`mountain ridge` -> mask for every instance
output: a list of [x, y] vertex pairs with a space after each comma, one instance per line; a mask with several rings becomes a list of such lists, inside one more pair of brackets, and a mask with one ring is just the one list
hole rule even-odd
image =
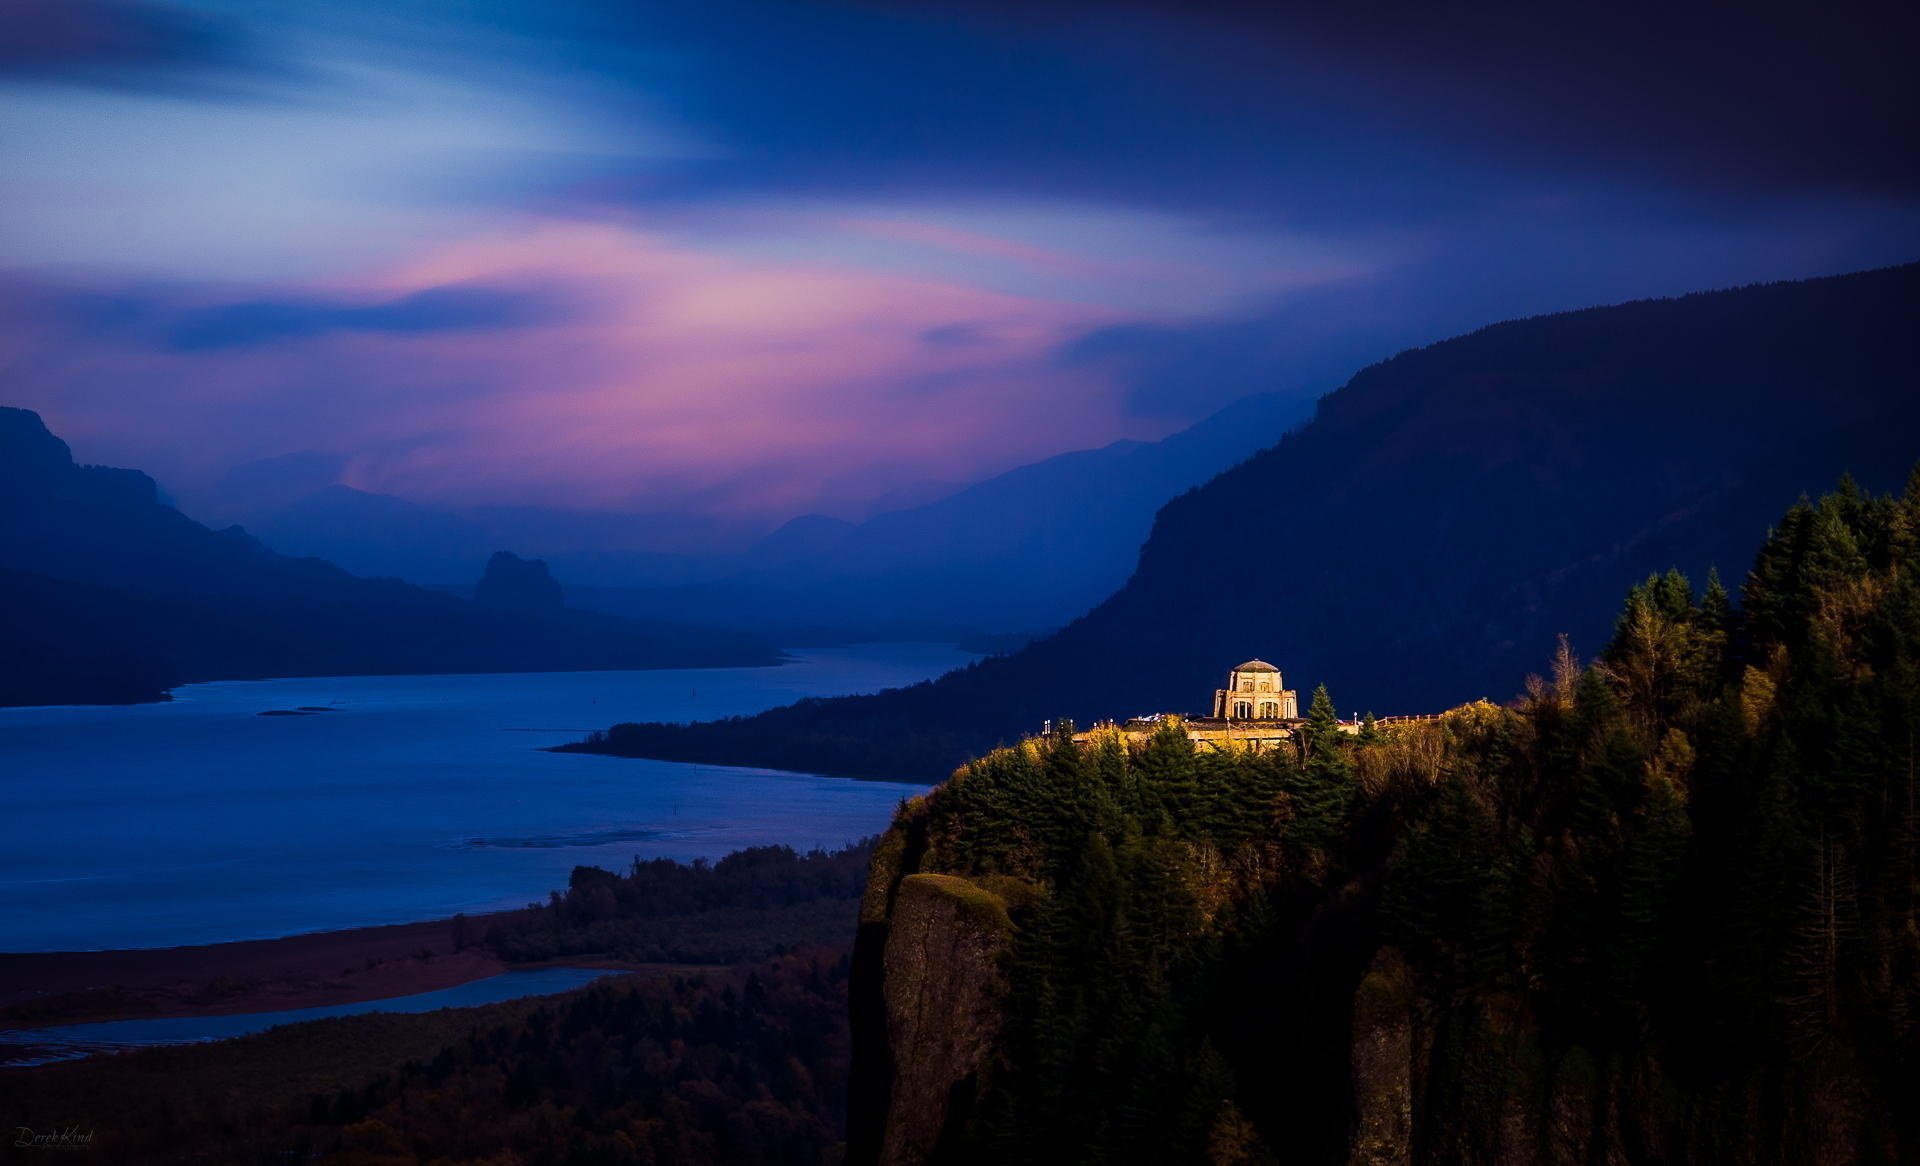
[[163, 503], [154, 480], [139, 471], [77, 464], [69, 448], [31, 411], [0, 407], [0, 639], [15, 647], [0, 663], [0, 704], [117, 702], [159, 699], [176, 684], [200, 680], [359, 673], [530, 671], [773, 663], [780, 658], [773, 646], [754, 637], [570, 610], [495, 611], [393, 579], [362, 579], [320, 559], [281, 556], [236, 526], [214, 531]]

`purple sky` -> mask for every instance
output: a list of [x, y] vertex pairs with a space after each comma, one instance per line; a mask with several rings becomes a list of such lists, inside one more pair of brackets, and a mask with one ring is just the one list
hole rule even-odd
[[1370, 359], [1501, 318], [1644, 295], [1874, 266], [1920, 258], [1920, 116], [1904, 52], [1916, 33], [1910, 5], [1728, 6], [1483, 4], [1440, 18], [1434, 5], [573, 3], [320, 0], [304, 4], [17, 0], [0, 8], [0, 402], [38, 408], [84, 459], [146, 467], [176, 489], [202, 487], [235, 464], [307, 449], [341, 457], [347, 484], [445, 504], [515, 503], [778, 518], [810, 510], [856, 512], [874, 496], [929, 480], [966, 480], [1063, 450], [1166, 433], [1254, 391], [1319, 395]]

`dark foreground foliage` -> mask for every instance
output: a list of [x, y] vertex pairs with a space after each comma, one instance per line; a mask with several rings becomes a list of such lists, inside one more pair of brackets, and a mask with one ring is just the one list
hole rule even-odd
[[[1920, 1151], [1920, 720], [1920, 473], [1901, 498], [1873, 498], [1852, 487], [1792, 509], [1768, 537], [1736, 605], [1714, 580], [1699, 593], [1678, 573], [1654, 577], [1632, 590], [1602, 657], [1586, 668], [1569, 652], [1513, 706], [1467, 705], [1436, 721], [1343, 735], [1321, 697], [1296, 754], [1196, 753], [1176, 728], [1131, 745], [1114, 736], [1032, 741], [985, 757], [900, 816], [888, 845], [914, 870], [963, 875], [1006, 900], [1015, 921], [1000, 1049], [971, 1084], [978, 1100], [949, 1114], [940, 1155], [950, 1161], [1899, 1162]], [[855, 1113], [854, 1160], [874, 1150], [874, 1112]], [[882, 1066], [861, 1030], [860, 1075]]]
[[370, 1015], [306, 1024], [209, 1046], [158, 1049], [26, 1070], [0, 1070], [0, 1128], [95, 1129], [92, 1162], [609, 1164], [817, 1163], [837, 1157], [846, 1114], [848, 949], [872, 845], [863, 843], [832, 852], [762, 846], [714, 862], [636, 861], [625, 876], [582, 866], [548, 904], [494, 919], [480, 940], [510, 960], [589, 959], [723, 965], [707, 969], [650, 969], [563, 997], [420, 1015]]
[[803, 855], [785, 846], [751, 847], [710, 863], [681, 864], [670, 859], [636, 860], [624, 877], [596, 867], [575, 867], [566, 892], [553, 892], [548, 903], [501, 918], [485, 930], [485, 942], [506, 960], [523, 962], [599, 955], [624, 961], [724, 964], [759, 958], [800, 945], [842, 945], [852, 933], [871, 851], [870, 841], [831, 852], [817, 850]]
[[599, 984], [563, 998], [411, 1016], [371, 1015], [300, 1025], [233, 1042], [152, 1050], [42, 1069], [0, 1071], [0, 1121], [37, 1130], [80, 1128], [95, 1134], [86, 1161], [120, 1163], [332, 1163], [371, 1166], [406, 1163], [543, 1164], [817, 1163], [837, 1153], [844, 1108], [846, 951], [801, 950], [732, 971], [666, 978], [631, 977]]

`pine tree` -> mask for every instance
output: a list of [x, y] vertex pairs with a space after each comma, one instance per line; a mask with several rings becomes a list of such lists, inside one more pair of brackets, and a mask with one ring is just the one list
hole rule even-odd
[[1289, 788], [1294, 814], [1288, 830], [1289, 840], [1304, 847], [1326, 849], [1341, 835], [1356, 789], [1350, 762], [1343, 747], [1337, 714], [1324, 683], [1316, 688], [1302, 732], [1304, 737], [1303, 766]]

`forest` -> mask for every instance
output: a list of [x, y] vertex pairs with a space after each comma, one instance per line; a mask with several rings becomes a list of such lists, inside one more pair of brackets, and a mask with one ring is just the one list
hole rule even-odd
[[554, 891], [548, 903], [493, 917], [480, 934], [482, 942], [511, 963], [591, 956], [628, 961], [722, 965], [754, 960], [800, 946], [842, 946], [851, 936], [871, 849], [870, 841], [839, 849], [801, 854], [781, 845], [737, 850], [712, 864], [700, 859], [686, 865], [670, 859], [635, 860], [624, 876], [595, 867], [575, 867], [565, 892]]
[[[929, 1140], [935, 1162], [1516, 1162], [1541, 1161], [1898, 1162], [1920, 1155], [1913, 1097], [1920, 980], [1916, 806], [1920, 734], [1920, 470], [1902, 496], [1873, 497], [1852, 484], [1787, 511], [1766, 539], [1736, 602], [1716, 577], [1697, 588], [1675, 571], [1633, 587], [1598, 658], [1585, 664], [1568, 644], [1513, 704], [1468, 704], [1432, 721], [1344, 733], [1322, 687], [1294, 752], [1196, 752], [1176, 725], [1130, 747], [1119, 735], [1039, 738], [982, 758], [903, 812], [877, 852], [876, 877], [955, 874], [1005, 907], [1004, 991], [991, 1053], [953, 1086]], [[910, 1050], [890, 1047], [877, 1021], [899, 958], [873, 959], [876, 931], [863, 931], [855, 984], [856, 1048], [851, 1162], [892, 1156]]]

